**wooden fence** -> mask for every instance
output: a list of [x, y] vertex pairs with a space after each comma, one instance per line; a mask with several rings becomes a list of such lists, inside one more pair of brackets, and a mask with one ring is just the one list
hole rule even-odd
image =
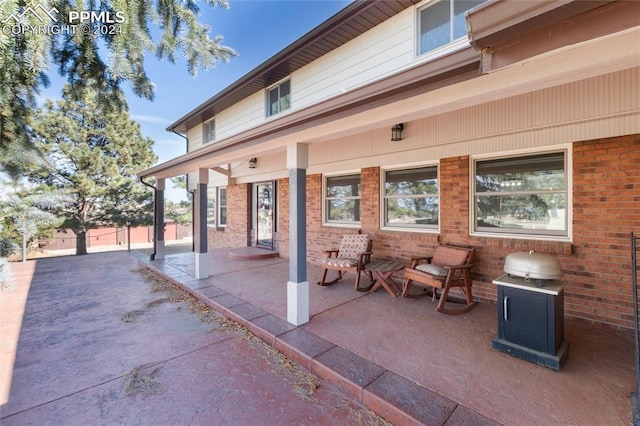
[[[114, 227], [101, 227], [88, 231], [86, 236], [87, 244], [87, 248], [100, 246], [127, 245], [127, 227], [118, 228]], [[71, 230], [57, 230], [54, 238], [47, 240], [41, 244], [41, 248], [49, 250], [72, 249], [76, 249], [76, 236]], [[165, 222], [165, 241], [179, 240], [192, 236], [192, 229], [191, 225], [181, 225], [174, 222]], [[153, 226], [141, 226], [139, 227], [131, 227], [130, 232], [131, 244], [153, 242]]]

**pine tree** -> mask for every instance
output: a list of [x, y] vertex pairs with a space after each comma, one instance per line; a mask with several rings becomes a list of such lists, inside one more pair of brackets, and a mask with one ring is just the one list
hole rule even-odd
[[73, 230], [77, 238], [76, 254], [87, 254], [86, 234], [89, 229], [104, 225], [113, 226], [123, 226], [129, 221], [133, 226], [151, 223], [152, 195], [136, 178], [134, 174], [151, 166], [157, 159], [152, 150], [153, 140], [142, 137], [139, 125], [130, 119], [127, 107], [117, 110], [106, 108], [100, 102], [101, 94], [93, 90], [66, 85], [63, 91], [63, 99], [55, 104], [48, 100], [43, 109], [38, 110], [33, 126], [36, 147], [43, 152], [49, 162], [49, 166], [32, 173], [30, 177], [35, 183], [63, 190], [73, 199], [67, 206], [59, 206], [55, 212], [65, 220], [60, 228]]
[[[10, 247], [14, 241], [5, 241], [7, 234], [22, 242], [22, 261], [25, 262], [27, 258], [27, 251], [29, 244], [36, 242], [39, 238], [59, 224], [60, 220], [51, 211], [58, 207], [64, 205], [71, 200], [61, 191], [54, 192], [22, 189], [22, 190], [8, 194], [0, 202], [0, 224], [6, 227], [5, 232], [0, 232], [0, 246]], [[0, 257], [4, 251], [0, 249]]]
[[[210, 27], [197, 22], [199, 8], [194, 0], [166, 0], [1, 0], [0, 7], [0, 94], [0, 167], [16, 176], [32, 158], [30, 125], [39, 89], [48, 84], [47, 74], [50, 63], [58, 68], [58, 72], [76, 87], [85, 86], [103, 94], [100, 101], [119, 109], [123, 104], [121, 93], [122, 84], [129, 83], [136, 94], [151, 100], [154, 96], [153, 85], [144, 70], [144, 55], [151, 52], [159, 59], [174, 61], [178, 54], [186, 59], [189, 73], [194, 77], [199, 69], [208, 69], [236, 54], [232, 49], [222, 45], [222, 37], [209, 38]], [[92, 11], [114, 18], [119, 12], [122, 21], [107, 27], [108, 31], [95, 31], [95, 26], [86, 26], [71, 21], [71, 12]], [[33, 29], [43, 27], [44, 10], [54, 13], [56, 29], [73, 27], [74, 31], [41, 31]], [[227, 8], [227, 0], [207, 0], [208, 5]], [[152, 40], [150, 24], [159, 26], [160, 34], [156, 41]], [[27, 12], [31, 8], [37, 13]]]

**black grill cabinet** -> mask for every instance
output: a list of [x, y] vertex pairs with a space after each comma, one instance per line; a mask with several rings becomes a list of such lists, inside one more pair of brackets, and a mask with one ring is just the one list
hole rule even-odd
[[560, 370], [560, 365], [567, 353], [568, 343], [564, 339], [564, 283], [559, 280], [545, 280], [541, 287], [523, 277], [517, 277], [505, 274], [492, 281], [498, 286], [498, 336], [492, 340], [492, 347], [503, 352], [556, 370]]

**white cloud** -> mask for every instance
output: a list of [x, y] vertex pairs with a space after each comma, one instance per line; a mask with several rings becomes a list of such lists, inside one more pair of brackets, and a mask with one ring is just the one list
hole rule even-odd
[[155, 124], [170, 124], [171, 120], [167, 118], [163, 117], [154, 116], [148, 115], [140, 115], [132, 114], [131, 117], [134, 120], [138, 122], [148, 123]]

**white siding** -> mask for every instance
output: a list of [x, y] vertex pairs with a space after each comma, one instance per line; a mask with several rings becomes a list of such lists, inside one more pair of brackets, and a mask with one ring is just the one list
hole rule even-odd
[[[210, 170], [209, 175], [208, 187], [214, 187], [227, 186], [229, 181], [228, 177], [224, 175], [214, 171]], [[197, 178], [196, 173], [189, 173], [187, 179], [188, 184], [187, 189], [192, 191], [197, 189]]]
[[[292, 74], [291, 78], [292, 102], [292, 111], [300, 109], [380, 79], [415, 64], [414, 39], [414, 8], [408, 8], [402, 12]], [[265, 91], [261, 90], [216, 115], [216, 139], [220, 140], [257, 126], [268, 120], [265, 113]], [[202, 131], [199, 127], [188, 130], [190, 151], [201, 147]]]
[[227, 186], [229, 178], [225, 175], [211, 170], [209, 172], [209, 178], [208, 187], [214, 187]]
[[188, 147], [188, 153], [202, 146], [202, 138], [203, 134], [202, 123], [192, 128], [188, 129], [187, 133]]
[[275, 180], [288, 177], [288, 172], [285, 168], [286, 160], [286, 152], [277, 152], [279, 153], [265, 154], [257, 157], [257, 164], [255, 169], [248, 169], [246, 162], [239, 165], [234, 169], [234, 183], [246, 183]]
[[390, 142], [390, 127], [310, 146], [310, 164], [309, 173], [326, 173], [364, 167], [398, 165], [433, 161], [441, 158], [533, 148], [620, 135], [640, 133], [640, 68], [635, 68], [546, 89], [426, 118], [406, 123], [402, 141]]
[[216, 123], [220, 125], [217, 139], [221, 140], [228, 137], [261, 124], [265, 119], [265, 91], [259, 91], [239, 102], [227, 109], [216, 115]]
[[374, 81], [379, 80], [406, 67], [414, 62], [414, 8], [409, 8], [394, 17], [389, 19], [362, 35], [354, 39], [294, 73], [295, 83], [292, 87], [295, 108], [301, 108], [311, 105]]

